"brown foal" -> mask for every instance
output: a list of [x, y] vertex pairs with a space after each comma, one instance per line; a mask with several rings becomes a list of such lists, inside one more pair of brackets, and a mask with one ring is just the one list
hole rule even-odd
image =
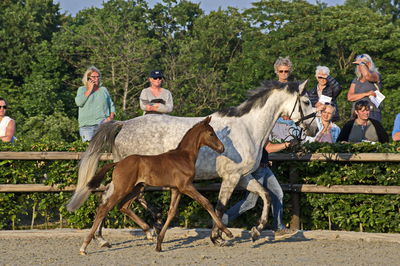
[[217, 227], [225, 233], [228, 237], [233, 238], [232, 234], [221, 221], [208, 200], [198, 192], [192, 183], [195, 175], [195, 165], [200, 147], [207, 146], [222, 154], [224, 150], [224, 146], [215, 133], [213, 129], [209, 124], [211, 117], [207, 118], [196, 124], [185, 134], [177, 148], [162, 154], [153, 156], [131, 155], [116, 163], [111, 163], [104, 166], [91, 180], [88, 184], [90, 189], [94, 189], [98, 187], [103, 179], [105, 174], [110, 168], [115, 167], [112, 176], [112, 181], [103, 195], [102, 201], [98, 208], [91, 230], [85, 239], [80, 249], [80, 253], [85, 255], [87, 246], [94, 237], [95, 231], [101, 224], [108, 212], [119, 202], [119, 209], [137, 223], [141, 228], [151, 228], [129, 208], [130, 203], [139, 196], [144, 185], [169, 187], [171, 190], [171, 200], [167, 218], [157, 238], [156, 251], [161, 251], [161, 244], [163, 240], [167, 229], [176, 212], [182, 193], [187, 195], [199, 203], [209, 212]]

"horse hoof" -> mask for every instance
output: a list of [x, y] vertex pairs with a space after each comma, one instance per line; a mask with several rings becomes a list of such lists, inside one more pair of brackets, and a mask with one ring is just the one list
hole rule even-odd
[[85, 251], [80, 251], [80, 255], [87, 255], [87, 252]]
[[259, 238], [261, 234], [257, 229], [258, 228], [254, 227], [251, 229], [251, 237], [253, 242], [254, 242]]
[[161, 247], [156, 247], [156, 251], [159, 252], [163, 251], [162, 250]]

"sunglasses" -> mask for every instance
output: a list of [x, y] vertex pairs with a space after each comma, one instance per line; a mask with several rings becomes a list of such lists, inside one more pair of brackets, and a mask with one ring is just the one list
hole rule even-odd
[[365, 55], [363, 54], [359, 55], [357, 55], [356, 57], [356, 61], [358, 59], [361, 59], [365, 57]]
[[282, 73], [289, 73], [289, 70], [280, 70], [277, 72]]
[[0, 106], [0, 109], [7, 109], [7, 105], [3, 105], [5, 106]]
[[318, 75], [317, 79], [327, 79], [325, 77], [319, 76]]
[[162, 80], [164, 78], [160, 77], [157, 77], [152, 79], [156, 80]]

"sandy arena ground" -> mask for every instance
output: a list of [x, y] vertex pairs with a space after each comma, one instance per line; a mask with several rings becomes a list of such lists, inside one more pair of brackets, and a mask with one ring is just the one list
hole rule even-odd
[[275, 239], [272, 231], [264, 231], [261, 238], [253, 243], [250, 238], [248, 231], [237, 229], [231, 229], [235, 237], [227, 247], [214, 247], [209, 238], [209, 229], [189, 229], [173, 228], [167, 231], [165, 240], [162, 246], [164, 251], [159, 253], [155, 251], [155, 243], [145, 239], [141, 231], [135, 229], [127, 230], [105, 229], [104, 236], [112, 244], [112, 248], [100, 248], [94, 240], [88, 247], [88, 255], [84, 256], [79, 254], [79, 249], [87, 230], [60, 229], [46, 230], [0, 231], [0, 265], [195, 265], [343, 265], [400, 265], [400, 234], [381, 234], [331, 231], [300, 231], [288, 238]]

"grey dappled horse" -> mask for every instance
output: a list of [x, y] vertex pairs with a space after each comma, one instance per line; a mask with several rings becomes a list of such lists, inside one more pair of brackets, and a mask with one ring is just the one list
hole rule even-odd
[[[225, 147], [225, 151], [221, 155], [207, 147], [201, 148], [196, 163], [196, 173], [195, 180], [204, 180], [222, 178], [216, 212], [221, 217], [228, 201], [236, 186], [239, 185], [251, 192], [257, 193], [263, 201], [263, 208], [258, 227], [251, 229], [253, 240], [257, 238], [267, 222], [270, 203], [268, 193], [260, 183], [252, 177], [251, 173], [256, 170], [260, 162], [263, 148], [276, 121], [281, 115], [286, 115], [295, 121], [299, 121], [301, 126], [313, 134], [317, 128], [315, 120], [310, 118], [302, 120], [305, 116], [313, 113], [313, 109], [304, 89], [306, 82], [301, 83], [291, 82], [284, 84], [274, 81], [265, 81], [259, 88], [251, 92], [248, 99], [239, 106], [216, 112], [212, 114], [212, 120], [210, 124]], [[153, 114], [138, 117], [125, 121], [116, 121], [102, 124], [80, 161], [78, 181], [76, 191], [67, 206], [68, 210], [73, 211], [79, 208], [91, 193], [87, 184], [94, 175], [97, 168], [100, 155], [107, 147], [112, 149], [114, 161], [118, 161], [131, 154], [150, 155], [157, 155], [176, 148], [185, 133], [196, 123], [205, 118], [202, 117], [179, 117]], [[220, 230], [214, 225], [210, 238], [214, 244], [224, 245]], [[102, 246], [107, 244], [101, 235], [101, 224], [96, 237]]]

